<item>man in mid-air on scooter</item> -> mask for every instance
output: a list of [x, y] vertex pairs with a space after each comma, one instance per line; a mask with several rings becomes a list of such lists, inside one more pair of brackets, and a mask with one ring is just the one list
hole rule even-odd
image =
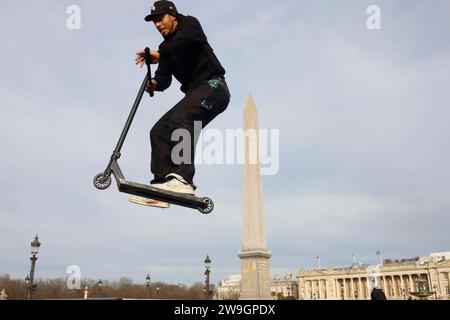
[[[146, 90], [150, 95], [155, 91], [163, 91], [170, 86], [173, 75], [181, 84], [181, 91], [185, 94], [184, 98], [158, 120], [150, 131], [151, 149], [151, 170], [155, 178], [150, 182], [152, 186], [165, 190], [187, 194], [195, 194], [195, 186], [193, 180], [195, 172], [194, 161], [198, 132], [194, 133], [194, 122], [201, 122], [202, 129], [218, 115], [226, 109], [230, 100], [230, 94], [224, 77], [225, 71], [208, 43], [207, 38], [199, 22], [195, 17], [182, 15], [177, 10], [173, 2], [164, 0], [155, 2], [145, 20], [153, 23], [165, 40], [160, 44], [158, 51], [151, 51], [152, 63], [159, 63], [154, 77], [147, 85]], [[173, 148], [178, 141], [172, 141], [172, 133], [178, 129], [183, 129], [190, 133], [190, 150], [183, 150], [190, 153], [190, 159], [186, 161], [174, 161], [171, 156]], [[139, 204], [164, 208], [170, 207], [167, 202], [136, 196], [132, 196], [129, 201]], [[142, 67], [145, 63], [144, 50], [136, 52], [136, 64]]]

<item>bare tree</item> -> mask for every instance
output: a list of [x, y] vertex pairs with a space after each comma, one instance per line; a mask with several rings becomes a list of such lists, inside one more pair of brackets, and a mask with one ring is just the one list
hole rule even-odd
[[[152, 283], [148, 288], [143, 284], [134, 284], [130, 278], [123, 277], [117, 282], [110, 282], [104, 279], [100, 288], [98, 285], [98, 281], [89, 279], [82, 280], [80, 288], [76, 289], [68, 289], [66, 279], [62, 278], [41, 280], [40, 278], [36, 280], [37, 289], [34, 296], [35, 299], [82, 299], [84, 296], [84, 291], [87, 286], [88, 290], [88, 298], [94, 299], [101, 298], [107, 298], [152, 299], [172, 299], [195, 300], [200, 300], [204, 298], [203, 283], [199, 282], [195, 283], [190, 287], [183, 284], [168, 284], [161, 282]], [[24, 280], [11, 279], [9, 275], [0, 276], [0, 288], [4, 288], [8, 295], [8, 299], [15, 300], [19, 300], [26, 299], [26, 286]]]

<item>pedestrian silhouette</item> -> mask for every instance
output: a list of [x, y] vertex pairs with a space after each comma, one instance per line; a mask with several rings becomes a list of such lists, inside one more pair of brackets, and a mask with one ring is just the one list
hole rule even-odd
[[371, 296], [371, 300], [387, 300], [385, 293], [380, 289], [378, 288], [374, 288], [372, 291]]

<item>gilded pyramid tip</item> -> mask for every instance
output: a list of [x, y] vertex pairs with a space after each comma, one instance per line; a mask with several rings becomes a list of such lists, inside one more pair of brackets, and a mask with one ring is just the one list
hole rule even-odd
[[256, 111], [256, 106], [252, 95], [250, 91], [245, 108], [245, 112], [250, 111]]

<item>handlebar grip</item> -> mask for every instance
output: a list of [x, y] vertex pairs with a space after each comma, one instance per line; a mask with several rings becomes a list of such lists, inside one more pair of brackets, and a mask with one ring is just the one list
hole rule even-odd
[[147, 46], [144, 50], [144, 56], [146, 64], [149, 65], [151, 64], [151, 57], [150, 50]]

